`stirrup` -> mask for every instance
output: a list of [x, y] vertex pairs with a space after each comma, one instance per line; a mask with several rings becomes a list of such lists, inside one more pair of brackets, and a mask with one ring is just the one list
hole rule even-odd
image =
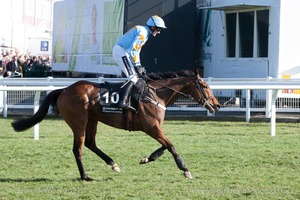
[[125, 110], [130, 111], [137, 112], [135, 108], [128, 104], [119, 104], [118, 107], [123, 108]]
[[137, 112], [135, 108], [129, 105], [123, 108], [126, 109], [124, 110], [135, 112], [136, 113]]

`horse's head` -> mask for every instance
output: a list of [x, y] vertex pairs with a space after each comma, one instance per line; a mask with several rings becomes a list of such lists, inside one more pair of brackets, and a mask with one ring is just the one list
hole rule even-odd
[[193, 91], [192, 97], [194, 101], [198, 102], [199, 105], [201, 105], [206, 108], [209, 112], [214, 114], [215, 113], [220, 109], [220, 105], [218, 101], [213, 94], [213, 93], [209, 86], [201, 77], [197, 69], [195, 69], [194, 72], [194, 79], [195, 83], [193, 87], [194, 93]]
[[220, 105], [218, 101], [214, 96], [208, 84], [203, 80], [199, 74], [198, 70], [195, 69], [194, 72], [189, 70], [183, 70], [176, 72], [155, 73], [151, 73], [147, 74], [148, 79], [149, 83], [155, 90], [157, 96], [164, 101], [165, 105], [169, 105], [175, 101], [175, 99], [182, 95], [187, 97], [201, 105], [207, 109], [211, 113], [216, 113], [220, 109]]

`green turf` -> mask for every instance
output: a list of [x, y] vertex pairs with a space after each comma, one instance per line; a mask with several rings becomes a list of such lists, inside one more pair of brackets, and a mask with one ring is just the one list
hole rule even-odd
[[55, 119], [47, 119], [40, 124], [40, 140], [33, 141], [33, 129], [19, 133], [14, 132], [10, 125], [12, 119], [0, 118], [0, 145], [1, 158], [0, 167], [0, 199], [160, 199], [300, 199], [300, 141], [299, 124], [291, 123], [277, 123], [276, 136], [272, 138], [269, 134], [269, 123], [259, 123], [199, 121], [166, 121], [163, 127], [168, 137], [173, 143], [183, 158], [194, 178], [192, 180], [186, 179], [177, 167], [170, 153], [166, 151], [164, 155], [156, 161], [145, 165], [138, 164], [142, 156], [148, 156], [155, 150], [160, 147], [158, 143], [142, 132], [131, 132], [121, 131], [99, 123], [97, 141], [98, 146], [118, 163], [121, 169], [120, 173], [115, 172], [94, 154], [84, 147], [83, 160], [88, 175], [96, 180], [92, 182], [79, 181], [79, 175], [72, 151], [73, 136], [70, 130], [63, 120]]

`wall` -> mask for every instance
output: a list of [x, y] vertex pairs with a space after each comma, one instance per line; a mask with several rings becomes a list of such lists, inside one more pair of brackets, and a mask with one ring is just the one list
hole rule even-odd
[[282, 78], [283, 76], [293, 78], [300, 78], [300, 54], [299, 50], [300, 46], [300, 28], [299, 24], [300, 12], [299, 13], [300, 1], [298, 0], [290, 0], [286, 1], [282, 0], [280, 7], [280, 29], [279, 36], [280, 34], [279, 46], [278, 69], [278, 78]]
[[52, 38], [29, 38], [28, 47], [28, 52], [32, 53], [30, 54], [33, 55], [52, 55]]
[[126, 0], [125, 19], [125, 31], [129, 30], [132, 26], [139, 24], [140, 25], [144, 25], [151, 15], [159, 15], [164, 19], [167, 29], [162, 31], [161, 34], [155, 37], [150, 37], [148, 41], [141, 51], [141, 59], [142, 65], [146, 67], [148, 72], [167, 71], [174, 71], [182, 69], [191, 69], [198, 65], [196, 61], [200, 59], [196, 54], [197, 48], [201, 48], [197, 44], [196, 26], [197, 27], [196, 21], [197, 17], [196, 8], [196, 0], [142, 0], [138, 1], [132, 0]]

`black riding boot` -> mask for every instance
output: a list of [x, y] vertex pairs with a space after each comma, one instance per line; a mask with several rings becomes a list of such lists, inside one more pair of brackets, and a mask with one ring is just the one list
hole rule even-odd
[[128, 102], [128, 98], [131, 92], [132, 88], [134, 84], [134, 82], [130, 81], [130, 82], [126, 84], [124, 90], [123, 88], [123, 93], [119, 101], [118, 106], [118, 107], [123, 108], [127, 109], [125, 110], [130, 110], [136, 112], [136, 109], [132, 107], [133, 106], [129, 105], [130, 104], [126, 102]]

